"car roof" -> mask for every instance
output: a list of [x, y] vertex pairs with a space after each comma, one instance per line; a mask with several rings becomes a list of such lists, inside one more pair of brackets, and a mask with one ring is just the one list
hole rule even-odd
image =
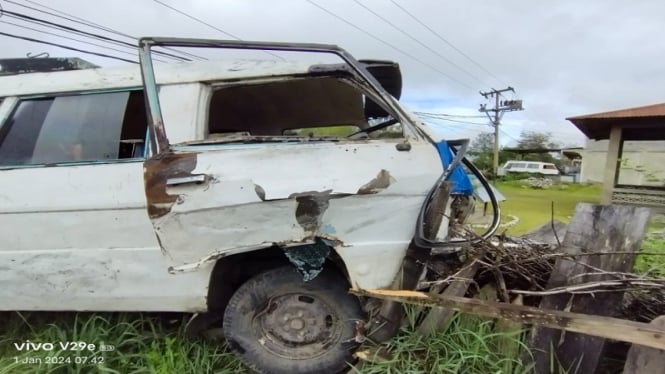
[[[139, 65], [126, 65], [124, 66], [52, 72], [43, 72], [4, 76], [0, 77], [0, 97], [34, 95], [51, 93], [85, 91], [142, 87], [142, 79]], [[268, 60], [220, 60], [216, 61], [179, 62], [154, 65], [157, 84], [168, 84], [215, 81], [262, 77], [294, 75], [307, 73], [313, 65], [309, 63]]]

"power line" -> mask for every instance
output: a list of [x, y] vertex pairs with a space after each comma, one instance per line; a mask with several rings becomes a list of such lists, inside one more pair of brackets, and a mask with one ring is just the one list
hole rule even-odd
[[423, 22], [417, 17], [400, 5], [394, 0], [390, 0], [392, 3], [413, 19], [422, 26], [424, 27], [437, 37], [439, 39], [459, 53], [479, 68], [485, 72], [504, 85], [508, 86], [508, 84], [503, 81], [465, 53], [450, 42], [430, 27]]
[[432, 128], [436, 128], [441, 130], [463, 132], [476, 134], [485, 133], [482, 129], [475, 128], [471, 128], [464, 126], [452, 124], [445, 124], [427, 121], [422, 121], [427, 125], [431, 126]]
[[414, 112], [414, 114], [420, 114], [432, 116], [450, 117], [461, 118], [484, 118], [487, 116], [481, 115], [459, 115], [442, 113], [422, 112]]
[[472, 78], [481, 84], [486, 84], [475, 75], [465, 69], [449, 59], [442, 54], [413, 36], [402, 29], [389, 20], [379, 14], [367, 6], [363, 4], [358, 0], [354, 0], [354, 2], [368, 11], [375, 16], [391, 26], [409, 38], [428, 50], [442, 59], [448, 63], [452, 65]]
[[[169, 9], [178, 13], [179, 14], [206, 26], [215, 30], [227, 36], [237, 40], [242, 40], [241, 38], [224, 30], [204, 21], [201, 19], [187, 13], [181, 10], [167, 4], [159, 0], [152, 0], [155, 2]], [[267, 51], [263, 51], [263, 52], [285, 61], [284, 58], [274, 53]]]
[[421, 114], [418, 116], [424, 117], [429, 119], [433, 119], [447, 121], [456, 123], [467, 124], [477, 125], [486, 126], [492, 126], [487, 123], [483, 123], [467, 121], [451, 119], [449, 118], [445, 118], [433, 116], [429, 116]]
[[515, 141], [519, 143], [520, 141], [520, 140], [515, 138], [515, 137], [512, 136], [508, 133], [500, 129], [499, 130], [502, 134]]
[[0, 31], [0, 35], [1, 35], [13, 38], [20, 39], [32, 42], [54, 46], [83, 53], [94, 55], [98, 56], [122, 61], [137, 64], [137, 62], [119, 57], [80, 49], [60, 44], [45, 41], [17, 35], [6, 33]]
[[206, 22], [185, 12], [167, 4], [159, 0], [152, 0], [155, 2], [186, 17], [199, 23], [207, 26], [227, 36], [237, 40], [241, 40], [241, 38], [224, 30]]
[[[3, 10], [3, 14], [11, 18], [20, 19], [29, 22], [38, 24], [52, 28], [74, 33], [78, 35], [84, 35], [96, 39], [102, 40], [116, 44], [129, 47], [134, 49], [138, 47], [130, 43], [108, 37], [105, 36], [84, 31], [68, 26], [60, 24], [29, 16], [24, 14], [11, 11]], [[154, 53], [167, 57], [179, 59], [179, 60], [192, 61], [187, 58], [164, 52], [155, 51]]]
[[[43, 30], [41, 30], [26, 26], [2, 20], [0, 20], [0, 23], [5, 23], [17, 27], [33, 31], [44, 34], [49, 35], [73, 41], [106, 49], [134, 56], [136, 56], [136, 53], [131, 52], [124, 50], [117, 49], [87, 41], [66, 36], [65, 35], [61, 35]], [[156, 61], [163, 62], [167, 62], [163, 60], [155, 59]]]
[[469, 89], [473, 90], [474, 89], [470, 86], [449, 75], [433, 66], [415, 57], [401, 49], [391, 44], [369, 32], [350, 22], [340, 16], [320, 5], [316, 3], [312, 0], [306, 0], [311, 4], [355, 29], [359, 31], [389, 47], [399, 52], [413, 60], [423, 65], [453, 81]]
[[[72, 22], [80, 24], [103, 31], [120, 36], [134, 40], [134, 41], [138, 39], [137, 37], [130, 35], [108, 27], [99, 24], [60, 10], [47, 6], [32, 0], [22, 0], [28, 3], [50, 10], [50, 12], [23, 4], [17, 2], [12, 0], [5, 0], [5, 1], [28, 9]], [[199, 59], [206, 60], [206, 58], [195, 54], [184, 51], [180, 51], [173, 48], [163, 47], [165, 49], [180, 53], [180, 54]]]

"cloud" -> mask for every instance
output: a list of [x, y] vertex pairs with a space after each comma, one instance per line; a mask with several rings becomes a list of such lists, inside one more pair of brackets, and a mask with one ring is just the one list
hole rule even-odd
[[[161, 0], [230, 33], [245, 39], [332, 43], [344, 47], [358, 58], [392, 59], [399, 62], [404, 76], [404, 101], [418, 108], [427, 107], [445, 113], [461, 110], [474, 112], [484, 100], [477, 91], [513, 86], [517, 91], [515, 98], [524, 99], [525, 111], [505, 114], [503, 131], [516, 138], [521, 130], [549, 131], [562, 143], [581, 144], [585, 138], [564, 117], [649, 104], [665, 101], [665, 66], [661, 61], [665, 40], [662, 36], [662, 16], [665, 12], [665, 2], [632, 2], [605, 0], [540, 2], [516, 0], [491, 1], [394, 0], [401, 6], [471, 58], [473, 63], [388, 0], [358, 0], [398, 28], [394, 28], [351, 0], [312, 0], [336, 14], [354, 27], [304, 0], [228, 0], [224, 1], [196, 0], [189, 2]], [[50, 0], [48, 6], [136, 36], [150, 35], [211, 38], [229, 38], [221, 33], [151, 1], [118, 0], [111, 2]], [[0, 58], [23, 56], [28, 52], [48, 51], [52, 56], [71, 56], [77, 53], [15, 40], [3, 37]], [[94, 47], [39, 34], [0, 23], [2, 31], [98, 50]], [[4, 2], [3, 8], [61, 22], [61, 20]], [[449, 63], [399, 31], [406, 32], [453, 62]], [[80, 56], [97, 63], [110, 65], [116, 62], [94, 57]], [[463, 124], [457, 124], [448, 132], [463, 132]], [[0, 20], [18, 22], [5, 16]]]

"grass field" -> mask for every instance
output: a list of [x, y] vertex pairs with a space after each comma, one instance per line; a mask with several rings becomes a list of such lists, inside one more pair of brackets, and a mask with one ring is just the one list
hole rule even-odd
[[[188, 316], [177, 314], [103, 313], [20, 313], [5, 312], [0, 314], [0, 374], [17, 374], [48, 373], [62, 374], [115, 373], [178, 374], [197, 373], [243, 373], [248, 372], [233, 356], [223, 343], [198, 340], [187, 340], [182, 337], [182, 326]], [[414, 332], [414, 313], [410, 312], [407, 326], [400, 335], [384, 346], [392, 353], [372, 364], [365, 364], [349, 370], [354, 373], [366, 374], [381, 373], [515, 373], [528, 372], [528, 368], [514, 356], [501, 354], [499, 347], [506, 344], [519, 345], [519, 332], [497, 333], [491, 321], [484, 321], [469, 317], [458, 317], [446, 330], [425, 338]], [[518, 182], [498, 182], [497, 187], [508, 199], [501, 204], [504, 213], [520, 217], [520, 223], [508, 230], [508, 234], [522, 234], [551, 220], [551, 206], [554, 201], [554, 218], [565, 222], [569, 221], [578, 202], [599, 202], [600, 187], [593, 185], [571, 185], [542, 190], [525, 187]], [[115, 350], [94, 354], [82, 352], [71, 354], [62, 351], [56, 343], [67, 341], [83, 341], [88, 343], [113, 345]], [[639, 256], [637, 268], [642, 272], [665, 276], [665, 268], [660, 257]], [[37, 343], [52, 343], [57, 346], [51, 352], [33, 352], [19, 351], [16, 346], [29, 341]], [[665, 253], [665, 240], [650, 236], [643, 249]], [[46, 356], [60, 356], [61, 363], [46, 364]], [[665, 222], [655, 222], [651, 229], [658, 230], [665, 228]]]
[[550, 221], [552, 217], [552, 203], [553, 205], [554, 219], [568, 223], [572, 217], [575, 207], [579, 202], [598, 203], [600, 199], [601, 186], [593, 184], [568, 184], [556, 185], [546, 189], [535, 189], [518, 181], [498, 182], [495, 187], [507, 198], [500, 205], [503, 214], [517, 216], [520, 220], [518, 224], [509, 228], [506, 232], [511, 235], [520, 235]]
[[[224, 344], [182, 338], [182, 323], [186, 319], [180, 315], [161, 316], [135, 313], [32, 313], [26, 314], [2, 313], [0, 327], [3, 332], [0, 342], [0, 374], [67, 373], [167, 374], [250, 373], [232, 355]], [[497, 347], [507, 342], [519, 347], [519, 331], [501, 334], [494, 333], [492, 322], [459, 317], [452, 322], [447, 330], [428, 337], [415, 333], [412, 320], [398, 337], [385, 346], [391, 353], [389, 357], [375, 358], [377, 362], [348, 368], [351, 373], [369, 374], [380, 373], [526, 373], [526, 367], [518, 358], [502, 355]], [[56, 344], [67, 341], [81, 341], [97, 344], [113, 345], [116, 350], [94, 354], [83, 352], [64, 352]], [[50, 342], [56, 346], [52, 352], [31, 352], [17, 351], [14, 343], [20, 344], [27, 341], [43, 343]], [[62, 362], [49, 363], [57, 358]]]

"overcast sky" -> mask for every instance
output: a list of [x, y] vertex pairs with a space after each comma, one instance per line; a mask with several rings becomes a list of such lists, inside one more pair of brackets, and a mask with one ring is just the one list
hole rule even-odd
[[[525, 111], [505, 114], [501, 133], [503, 145], [513, 143], [522, 130], [551, 132], [560, 143], [581, 146], [586, 138], [564, 119], [570, 116], [665, 102], [665, 65], [662, 59], [665, 48], [665, 1], [654, 0], [634, 1], [600, 0], [574, 1], [480, 0], [476, 1], [394, 0], [200, 0], [188, 1], [160, 0], [167, 4], [245, 40], [337, 43], [358, 58], [391, 59], [400, 63], [404, 80], [402, 101], [414, 111], [479, 116], [478, 105], [486, 101], [477, 92], [513, 86], [517, 94], [507, 94], [506, 99], [523, 99]], [[82, 26], [16, 5], [21, 4], [37, 8], [41, 4], [135, 36], [169, 36], [226, 39], [230, 37], [150, 0], [79, 1], [75, 0], [0, 0], [3, 9], [77, 27]], [[51, 56], [79, 56], [102, 65], [118, 65], [117, 61], [87, 56], [74, 52], [0, 36], [0, 58], [21, 57], [28, 53], [49, 52]], [[461, 122], [436, 121], [443, 137], [472, 137], [483, 131], [492, 131], [485, 118], [457, 117]], [[98, 51], [102, 49], [20, 28], [6, 23], [10, 22], [55, 32], [4, 15], [0, 20], [0, 31]]]

